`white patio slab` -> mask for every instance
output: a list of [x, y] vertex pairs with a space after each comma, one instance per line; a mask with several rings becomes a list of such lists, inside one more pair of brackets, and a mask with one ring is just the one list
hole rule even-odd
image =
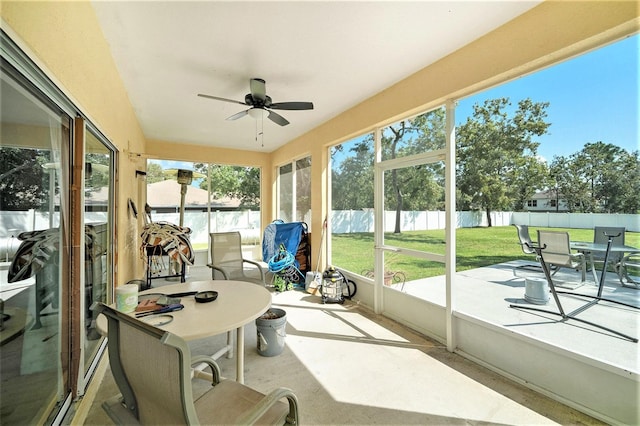
[[[514, 275], [514, 267], [531, 262], [515, 261], [456, 273], [455, 286], [454, 310], [490, 323], [514, 333], [534, 338], [544, 342], [635, 373], [640, 373], [639, 350], [638, 343], [634, 343], [605, 330], [572, 319], [562, 320], [561, 316], [540, 312], [510, 308], [512, 304], [538, 308], [559, 312], [552, 294], [546, 305], [536, 305], [525, 300], [525, 277]], [[640, 334], [640, 310], [604, 301], [599, 302], [575, 316], [637, 338]], [[446, 294], [445, 276], [406, 282], [404, 292], [444, 306]], [[640, 290], [621, 286], [616, 274], [608, 272], [601, 297], [634, 305], [640, 307]], [[566, 315], [584, 306], [593, 298], [566, 294], [558, 294]], [[556, 290], [594, 296], [598, 288], [589, 275], [585, 284], [573, 289], [558, 287]], [[553, 278], [555, 282], [580, 283], [578, 272], [561, 270]], [[527, 275], [544, 278], [543, 274], [531, 273]]]

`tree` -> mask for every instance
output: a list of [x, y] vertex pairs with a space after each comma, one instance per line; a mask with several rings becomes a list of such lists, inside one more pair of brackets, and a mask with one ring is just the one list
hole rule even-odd
[[[485, 101], [483, 105], [474, 105], [473, 116], [467, 118], [466, 122], [458, 127], [456, 136], [458, 161], [457, 184], [461, 192], [459, 208], [483, 209], [486, 213], [488, 225], [492, 226], [490, 210], [513, 209], [537, 189], [542, 189], [547, 182], [544, 169], [535, 158], [540, 143], [533, 141], [533, 137], [545, 134], [550, 124], [545, 121], [548, 102], [534, 102], [527, 98], [518, 102], [518, 107], [511, 115], [506, 111], [511, 105], [509, 98], [498, 98]], [[531, 177], [536, 177], [533, 183]], [[537, 180], [538, 184], [532, 185]]]
[[104, 188], [109, 186], [110, 182], [110, 155], [99, 153], [87, 153], [85, 159], [86, 165], [90, 167], [90, 173], [85, 173], [85, 196], [92, 192], [97, 192]]
[[567, 202], [569, 211], [589, 213], [636, 213], [640, 208], [640, 172], [638, 152], [630, 153], [616, 145], [599, 142], [587, 143], [582, 150], [567, 157], [555, 157], [551, 165], [551, 174], [555, 179], [559, 192]]
[[[352, 154], [342, 160], [337, 168], [332, 170], [332, 209], [337, 210], [357, 210], [374, 207], [374, 173], [373, 162], [374, 158], [373, 147], [373, 137], [367, 136], [364, 140], [358, 143], [349, 150]], [[332, 149], [332, 156], [335, 160], [337, 153], [342, 151], [342, 145], [338, 145]]]
[[548, 187], [552, 185], [549, 175], [549, 168], [546, 163], [537, 157], [531, 156], [525, 156], [522, 165], [513, 174], [513, 180], [511, 186], [514, 199], [511, 209], [515, 211], [524, 211], [527, 201], [531, 199], [537, 189]]
[[19, 210], [38, 209], [48, 205], [49, 195], [49, 174], [44, 171], [42, 165], [49, 162], [50, 151], [30, 149], [23, 149], [3, 147], [0, 150], [0, 206], [2, 210]]
[[163, 173], [163, 169], [161, 165], [157, 163], [148, 163], [146, 173], [146, 183], [151, 184], [165, 180]]
[[[215, 198], [229, 197], [239, 199], [241, 203], [239, 208], [252, 209], [259, 209], [260, 205], [260, 168], [250, 167], [222, 165], [210, 165], [211, 171], [211, 180], [209, 183], [206, 178], [200, 183], [200, 188], [206, 190], [210, 187], [211, 191]], [[198, 163], [194, 165], [194, 169], [204, 174], [207, 174], [207, 164]]]
[[620, 155], [615, 168], [609, 170], [605, 178], [610, 196], [607, 201], [607, 209], [611, 212], [632, 214], [636, 214], [640, 212], [640, 151], [629, 152], [625, 151]]
[[[401, 211], [407, 210], [443, 209], [444, 201], [444, 185], [443, 164], [439, 162], [389, 170], [385, 175], [385, 188], [384, 201], [385, 209], [392, 209], [396, 211], [394, 233], [400, 233], [401, 221]], [[352, 154], [343, 159], [332, 173], [333, 190], [332, 191], [333, 209], [348, 210], [355, 209], [372, 208], [374, 200], [374, 146], [373, 135], [368, 135], [349, 149]], [[422, 153], [445, 147], [445, 109], [441, 108], [386, 127], [382, 132], [382, 160], [388, 160]], [[332, 149], [332, 158], [337, 158], [344, 147], [340, 145]]]
[[[395, 220], [394, 233], [400, 233], [401, 227], [401, 211], [406, 210], [422, 210], [443, 208], [444, 202], [444, 183], [443, 166], [440, 162], [390, 170], [388, 178], [385, 174], [385, 205], [395, 210]], [[439, 108], [387, 127], [382, 131], [382, 153], [383, 159], [393, 159], [428, 152], [445, 147], [445, 108]]]
[[295, 161], [296, 172], [295, 176], [296, 182], [295, 181], [296, 193], [296, 216], [295, 220], [304, 221], [304, 217], [306, 213], [311, 211], [311, 157], [309, 156]]

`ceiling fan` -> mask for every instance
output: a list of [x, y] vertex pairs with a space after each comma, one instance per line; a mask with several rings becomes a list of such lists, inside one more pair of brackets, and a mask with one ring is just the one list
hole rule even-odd
[[252, 107], [248, 109], [235, 114], [227, 118], [227, 120], [235, 120], [245, 116], [249, 115], [255, 118], [262, 118], [266, 116], [275, 123], [281, 126], [285, 126], [290, 123], [284, 117], [271, 110], [309, 110], [313, 109], [313, 102], [285, 102], [273, 103], [271, 97], [266, 95], [266, 87], [265, 80], [258, 78], [252, 78], [250, 81], [250, 93], [246, 95], [244, 102], [205, 94], [197, 94], [201, 97], [244, 105]]

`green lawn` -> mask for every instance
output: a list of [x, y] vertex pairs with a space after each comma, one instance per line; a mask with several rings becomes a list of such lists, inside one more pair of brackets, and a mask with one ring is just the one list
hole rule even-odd
[[[519, 259], [535, 261], [535, 256], [523, 254], [518, 241], [516, 230], [513, 226], [484, 228], [461, 228], [456, 230], [457, 271], [461, 271]], [[373, 268], [374, 246], [373, 233], [354, 233], [332, 235], [332, 256], [334, 265], [350, 271], [360, 273]], [[434, 230], [430, 231], [412, 231], [399, 234], [385, 233], [385, 244], [440, 254], [445, 254], [444, 230]], [[444, 264], [391, 254], [387, 256], [389, 269], [404, 271], [408, 280], [440, 275], [444, 275]], [[558, 231], [568, 231], [572, 240], [579, 241], [593, 241], [593, 229], [552, 228]], [[640, 233], [626, 232], [625, 241], [627, 245], [640, 247]], [[535, 241], [537, 229], [549, 229], [529, 227], [531, 237]]]

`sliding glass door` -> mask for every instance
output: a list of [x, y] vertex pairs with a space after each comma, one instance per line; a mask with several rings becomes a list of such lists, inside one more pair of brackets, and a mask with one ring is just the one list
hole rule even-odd
[[73, 399], [83, 395], [95, 369], [101, 352], [105, 347], [105, 339], [96, 330], [95, 318], [90, 308], [94, 301], [110, 302], [113, 290], [114, 216], [115, 148], [94, 125], [83, 118], [81, 112], [4, 33], [0, 33], [1, 42], [0, 73], [0, 323], [0, 425], [60, 424]]
[[68, 293], [67, 268], [70, 231], [70, 225], [66, 219], [69, 201], [69, 154], [71, 143], [71, 118], [51, 103], [38, 96], [36, 90], [4, 62], [0, 83], [1, 98], [0, 181], [0, 255], [1, 259], [0, 292], [0, 355], [1, 395], [0, 425], [43, 424], [62, 405], [70, 390], [69, 375], [70, 358], [69, 343], [70, 308], [65, 297]]
[[84, 162], [84, 249], [84, 285], [82, 289], [84, 293], [81, 323], [84, 337], [83, 350], [84, 373], [89, 374], [92, 364], [101, 347], [102, 337], [97, 331], [95, 314], [89, 309], [94, 302], [101, 302], [108, 303], [110, 291], [113, 287], [111, 269], [113, 251], [111, 230], [113, 203], [114, 152], [98, 132], [90, 129], [86, 132]]

